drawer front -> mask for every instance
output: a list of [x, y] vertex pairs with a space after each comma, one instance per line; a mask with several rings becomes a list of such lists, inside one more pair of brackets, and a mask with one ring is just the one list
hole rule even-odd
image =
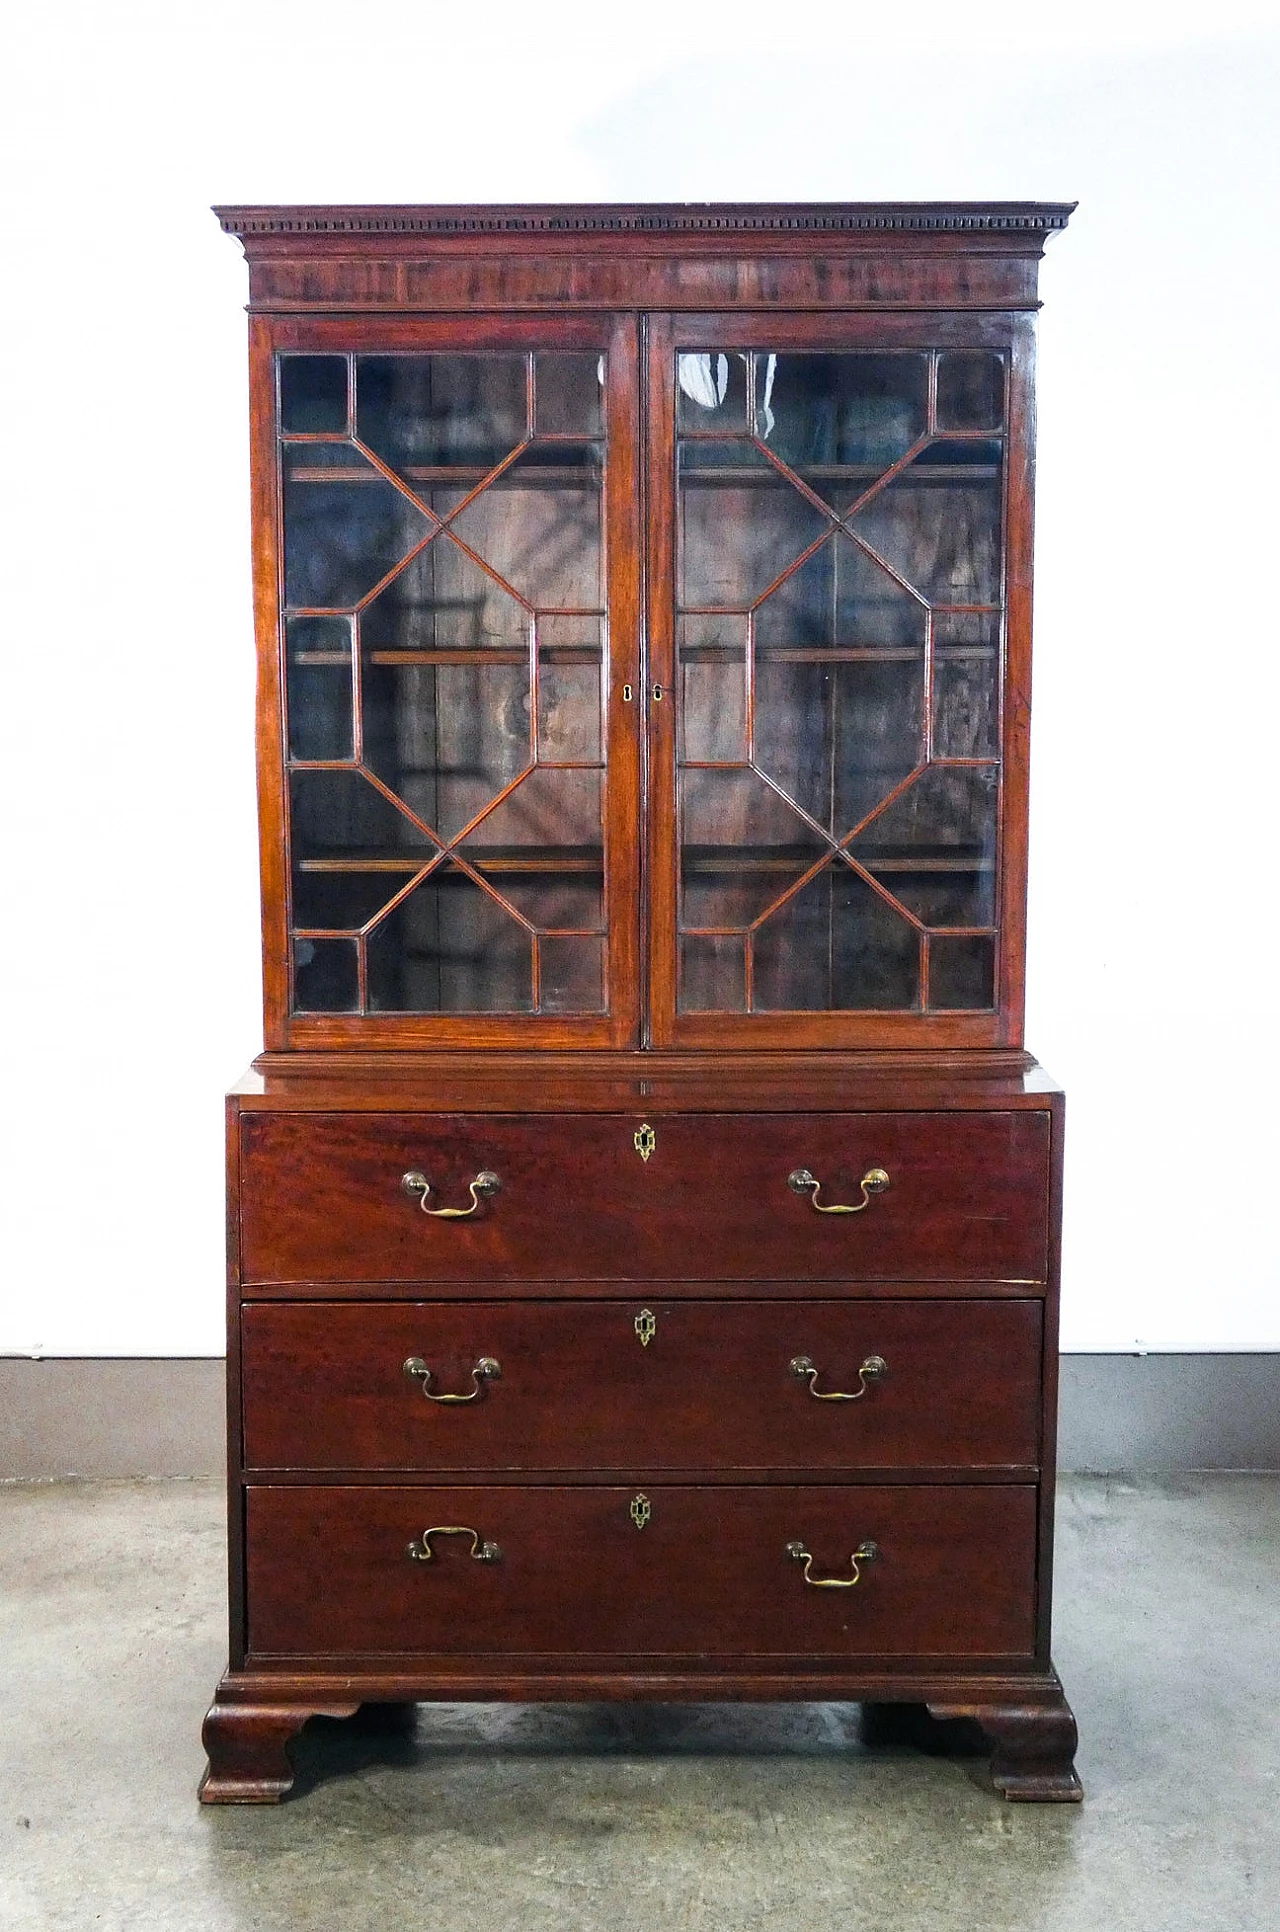
[[1035, 1301], [667, 1301], [655, 1295], [643, 1302], [255, 1303], [241, 1316], [245, 1465], [265, 1469], [404, 1471], [859, 1469], [1029, 1467], [1039, 1462], [1041, 1306]]
[[[1028, 1658], [1033, 1650], [1035, 1487], [934, 1485], [712, 1487], [250, 1487], [247, 1493], [248, 1627], [252, 1657], [478, 1655]], [[805, 1581], [805, 1563], [788, 1546], [799, 1545], [815, 1578], [849, 1581], [852, 1553], [869, 1540], [879, 1551], [851, 1587], [824, 1588]], [[497, 1546], [493, 1561], [473, 1556], [473, 1534], [423, 1535], [436, 1527], [472, 1532], [480, 1547]]]
[[[241, 1242], [243, 1279], [253, 1285], [323, 1282], [384, 1284], [441, 1281], [756, 1279], [1041, 1282], [1047, 1269], [1049, 1117], [1046, 1113], [991, 1112], [660, 1116], [647, 1160], [636, 1149], [640, 1120], [621, 1116], [415, 1116], [248, 1113], [241, 1118]], [[473, 1178], [492, 1172], [500, 1185], [463, 1218], [434, 1218], [401, 1183], [412, 1172], [430, 1183], [427, 1207], [469, 1208]], [[819, 1206], [868, 1204], [855, 1214], [821, 1213], [810, 1188], [797, 1192], [787, 1178], [802, 1170], [815, 1178]], [[879, 1168], [889, 1177], [883, 1192], [864, 1192], [861, 1178]]]

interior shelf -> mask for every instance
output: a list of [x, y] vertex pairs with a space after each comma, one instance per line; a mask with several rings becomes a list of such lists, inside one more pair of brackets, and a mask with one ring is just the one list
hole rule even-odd
[[[572, 848], [532, 847], [526, 850], [466, 847], [455, 854], [480, 873], [538, 873], [602, 875], [603, 855], [601, 848]], [[395, 873], [410, 877], [436, 857], [435, 852], [424, 850], [414, 854], [357, 853], [295, 859], [294, 868], [296, 872], [339, 874]]]
[[[793, 875], [815, 863], [824, 854], [813, 848], [778, 848], [768, 851], [733, 848], [684, 847], [680, 858], [683, 874], [769, 873], [775, 872]], [[992, 857], [962, 851], [879, 854], [860, 846], [849, 850], [847, 855], [874, 874], [888, 873], [976, 875], [995, 871]]]
[[[757, 644], [754, 649], [755, 662], [762, 663], [924, 662], [924, 646], [786, 646]], [[725, 663], [743, 665], [746, 647], [735, 645], [680, 646], [681, 665]], [[957, 662], [991, 660], [996, 656], [999, 647], [993, 644], [934, 645], [934, 662]]]

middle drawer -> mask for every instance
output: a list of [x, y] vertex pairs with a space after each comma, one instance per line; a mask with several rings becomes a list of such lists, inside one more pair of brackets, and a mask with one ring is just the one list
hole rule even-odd
[[690, 1301], [341, 1302], [248, 1303], [242, 1310], [243, 1461], [248, 1469], [380, 1471], [764, 1470], [1033, 1468], [1039, 1461], [1042, 1308], [1038, 1300]]

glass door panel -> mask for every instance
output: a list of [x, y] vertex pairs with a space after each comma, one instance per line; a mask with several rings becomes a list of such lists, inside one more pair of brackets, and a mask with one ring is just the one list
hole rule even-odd
[[845, 1015], [856, 1039], [856, 1017], [990, 1014], [996, 1005], [1007, 360], [1002, 351], [794, 349], [672, 348], [662, 375], [674, 398], [671, 448], [674, 525], [671, 565], [676, 843], [674, 889], [676, 1038], [682, 1016]]
[[611, 888], [626, 918], [635, 919], [634, 853], [610, 851], [607, 783], [609, 631], [606, 451], [608, 353], [533, 345], [485, 351], [282, 353], [276, 358], [283, 557], [291, 1012], [304, 1015], [598, 1017], [613, 1011], [608, 970]]

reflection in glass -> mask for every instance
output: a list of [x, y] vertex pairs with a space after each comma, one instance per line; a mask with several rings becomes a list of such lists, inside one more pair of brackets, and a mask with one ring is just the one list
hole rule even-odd
[[678, 429], [683, 433], [745, 432], [747, 425], [747, 357], [741, 354], [729, 356], [719, 352], [681, 353], [677, 358], [676, 404]]

